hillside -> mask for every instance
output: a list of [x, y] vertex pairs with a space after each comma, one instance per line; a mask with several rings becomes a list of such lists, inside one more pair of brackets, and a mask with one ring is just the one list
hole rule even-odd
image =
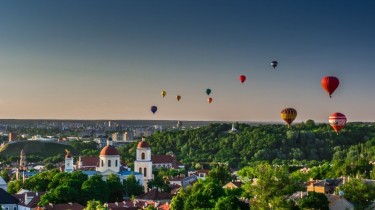
[[20, 142], [10, 143], [12, 144], [7, 144], [3, 147], [0, 150], [0, 156], [17, 156], [19, 155], [21, 150], [23, 149], [26, 155], [37, 155], [43, 157], [49, 157], [54, 156], [60, 154], [64, 155], [65, 153], [65, 149], [67, 149], [73, 152], [73, 153], [77, 152], [69, 145], [66, 145], [58, 143], [51, 142], [31, 141], [18, 141]]

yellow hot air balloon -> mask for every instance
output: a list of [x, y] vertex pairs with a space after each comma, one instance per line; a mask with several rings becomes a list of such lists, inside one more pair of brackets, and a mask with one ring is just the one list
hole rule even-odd
[[293, 108], [286, 108], [281, 111], [281, 117], [288, 125], [289, 128], [291, 124], [295, 119], [297, 115], [297, 111]]
[[165, 90], [164, 89], [161, 93], [161, 96], [164, 98], [166, 95], [167, 94]]
[[178, 95], [176, 97], [178, 101], [182, 98], [180, 97], [182, 96]]

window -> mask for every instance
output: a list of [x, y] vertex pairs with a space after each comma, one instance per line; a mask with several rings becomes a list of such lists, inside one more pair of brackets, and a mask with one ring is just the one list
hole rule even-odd
[[108, 160], [108, 167], [111, 167], [111, 160]]
[[14, 207], [13, 210], [17, 210], [17, 207]]
[[142, 168], [140, 166], [139, 171], [139, 173], [142, 173]]
[[115, 161], [115, 166], [118, 167], [118, 160]]
[[102, 159], [101, 161], [101, 165], [103, 168], [104, 164], [104, 161]]
[[144, 160], [145, 158], [145, 153], [142, 153], [141, 155], [141, 159]]
[[148, 176], [147, 175], [147, 168], [144, 168], [144, 177]]

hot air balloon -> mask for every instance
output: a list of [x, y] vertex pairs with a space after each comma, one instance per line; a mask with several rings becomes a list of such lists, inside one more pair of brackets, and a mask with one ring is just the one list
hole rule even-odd
[[206, 94], [209, 95], [210, 95], [211, 91], [211, 89], [206, 89]]
[[211, 103], [213, 99], [211, 97], [207, 99], [208, 103]]
[[157, 110], [157, 107], [155, 106], [151, 106], [151, 111], [154, 115]]
[[165, 90], [164, 89], [161, 93], [162, 97], [164, 98], [166, 95], [167, 94]]
[[180, 95], [177, 95], [176, 98], [178, 101], [182, 98], [181, 97]]
[[240, 82], [243, 83], [246, 81], [246, 76], [245, 75], [241, 75], [239, 78]]
[[337, 134], [345, 127], [347, 119], [345, 115], [341, 113], [337, 112], [333, 113], [329, 116], [329, 123], [330, 125], [336, 133]]
[[277, 67], [278, 63], [277, 61], [273, 61], [272, 60], [271, 65], [274, 69]]
[[339, 79], [337, 77], [331, 76], [326, 76], [322, 78], [321, 83], [321, 84], [325, 91], [329, 94], [329, 95], [331, 99], [331, 96], [338, 86], [339, 84]]
[[288, 125], [289, 128], [291, 124], [295, 119], [297, 115], [297, 111], [293, 108], [286, 108], [281, 111], [281, 117]]

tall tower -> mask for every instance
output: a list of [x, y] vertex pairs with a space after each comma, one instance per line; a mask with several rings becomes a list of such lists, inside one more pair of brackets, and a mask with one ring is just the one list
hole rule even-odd
[[73, 172], [74, 168], [73, 167], [73, 157], [70, 152], [70, 151], [66, 149], [65, 164], [64, 172]]
[[137, 146], [136, 156], [136, 160], [134, 163], [134, 171], [136, 171], [143, 174], [142, 180], [145, 191], [147, 191], [147, 185], [149, 180], [153, 179], [152, 169], [151, 150], [149, 145], [145, 140], [145, 138], [142, 138], [142, 141], [139, 142]]
[[19, 170], [26, 170], [26, 157], [24, 153], [23, 148], [20, 153], [20, 157]]

